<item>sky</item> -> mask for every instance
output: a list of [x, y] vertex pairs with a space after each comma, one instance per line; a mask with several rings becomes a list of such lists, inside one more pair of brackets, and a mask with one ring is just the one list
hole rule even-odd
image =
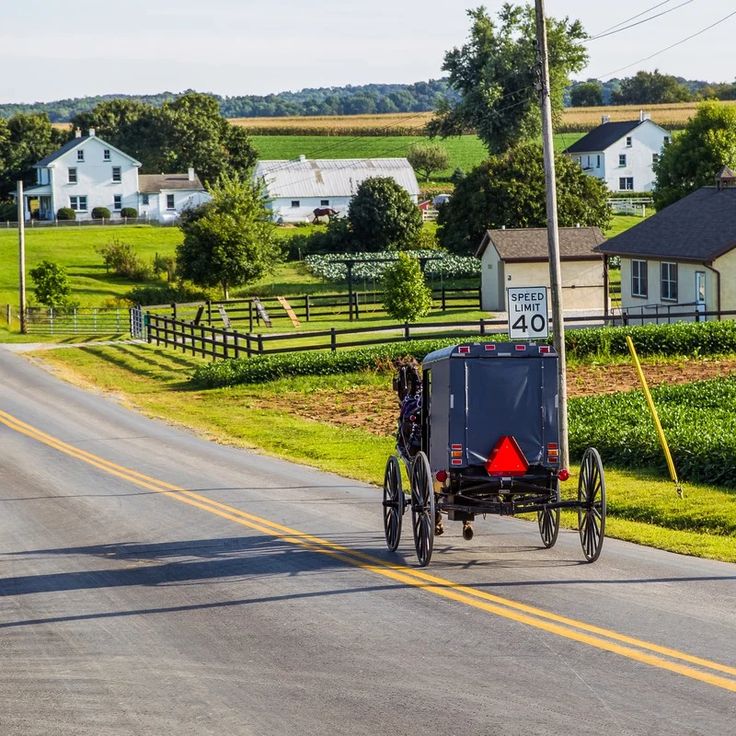
[[[107, 3], [97, 0], [0, 0], [0, 103], [42, 101], [109, 93], [143, 94], [190, 89], [224, 95], [266, 94], [301, 88], [372, 83], [408, 83], [440, 77], [444, 52], [463, 43], [470, 28], [465, 10], [482, 3], [465, 0], [246, 0], [128, 0], [124, 3]], [[736, 76], [736, 61], [732, 51], [736, 34], [736, 15], [696, 38], [647, 61], [638, 61], [736, 11], [735, 0], [668, 0], [652, 14], [686, 4], [653, 21], [588, 43], [590, 63], [577, 77], [606, 78], [621, 67], [638, 62], [614, 75], [623, 77], [644, 69], [711, 81], [733, 81]], [[592, 36], [661, 2], [657, 0], [545, 0], [548, 16], [579, 18]], [[485, 5], [493, 14], [502, 6], [501, 0], [486, 0]]]

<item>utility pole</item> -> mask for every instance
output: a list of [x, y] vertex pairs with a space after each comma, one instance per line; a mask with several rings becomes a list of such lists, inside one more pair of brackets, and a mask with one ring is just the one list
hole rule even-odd
[[20, 329], [22, 334], [26, 334], [26, 295], [25, 272], [25, 237], [24, 218], [25, 214], [23, 190], [23, 183], [21, 179], [17, 183], [17, 210], [19, 241], [19, 275]]
[[553, 139], [546, 26], [544, 8], [544, 0], [535, 0], [536, 20], [537, 58], [539, 72], [544, 162], [546, 185], [546, 203], [549, 259], [554, 347], [558, 354], [559, 414], [559, 439], [561, 467], [569, 469], [565, 335], [563, 318], [560, 257]]

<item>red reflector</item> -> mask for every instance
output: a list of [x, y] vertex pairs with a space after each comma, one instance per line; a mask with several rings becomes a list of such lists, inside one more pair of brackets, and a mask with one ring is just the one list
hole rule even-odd
[[455, 466], [464, 464], [462, 459], [452, 459], [451, 461], [451, 465]]
[[551, 352], [551, 350], [550, 346], [543, 345], [539, 347], [539, 352], [543, 354], [546, 354]]
[[496, 345], [494, 344], [486, 344], [485, 347], [485, 351], [495, 351], [496, 349]]
[[443, 483], [447, 480], [448, 475], [446, 471], [444, 470], [440, 470], [436, 472], [435, 477], [438, 482]]
[[459, 346], [458, 349], [458, 353], [463, 354], [471, 353], [470, 352], [470, 346]]
[[558, 473], [558, 478], [563, 482], [569, 479], [570, 475], [569, 471], [568, 470], [563, 468]]
[[548, 443], [547, 446], [548, 450], [554, 450], [558, 449], [558, 443], [557, 443], [551, 442], [553, 443]]
[[462, 444], [451, 444], [451, 450], [462, 450]]
[[548, 456], [547, 460], [548, 464], [558, 464], [559, 462], [559, 458], [555, 456]]
[[517, 442], [513, 436], [503, 436], [493, 449], [486, 463], [486, 470], [491, 475], [522, 475], [528, 470], [528, 464]]
[[525, 351], [526, 349], [526, 345], [521, 344], [517, 344], [516, 346], [515, 344], [515, 350], [518, 352]]

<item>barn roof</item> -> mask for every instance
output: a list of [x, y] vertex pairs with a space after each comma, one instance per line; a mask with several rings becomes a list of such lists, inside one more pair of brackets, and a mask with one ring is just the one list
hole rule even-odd
[[302, 157], [294, 160], [262, 160], [256, 165], [255, 178], [265, 181], [268, 198], [347, 197], [353, 196], [362, 181], [372, 177], [391, 177], [412, 196], [419, 196], [419, 188], [414, 171], [406, 158], [344, 159], [309, 159]]
[[[502, 260], [507, 263], [548, 261], [548, 236], [546, 228], [521, 228], [519, 229], [499, 229], [487, 231], [476, 253], [476, 257], [481, 257], [489, 244], [493, 244]], [[593, 249], [606, 241], [599, 227], [564, 227], [559, 229], [560, 260], [599, 260], [602, 256]]]

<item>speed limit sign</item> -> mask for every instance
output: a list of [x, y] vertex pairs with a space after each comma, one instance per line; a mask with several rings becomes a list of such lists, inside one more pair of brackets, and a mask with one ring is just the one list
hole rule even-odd
[[540, 339], [548, 337], [548, 315], [547, 286], [537, 287], [507, 287], [508, 322], [509, 336], [510, 340], [519, 339]]

